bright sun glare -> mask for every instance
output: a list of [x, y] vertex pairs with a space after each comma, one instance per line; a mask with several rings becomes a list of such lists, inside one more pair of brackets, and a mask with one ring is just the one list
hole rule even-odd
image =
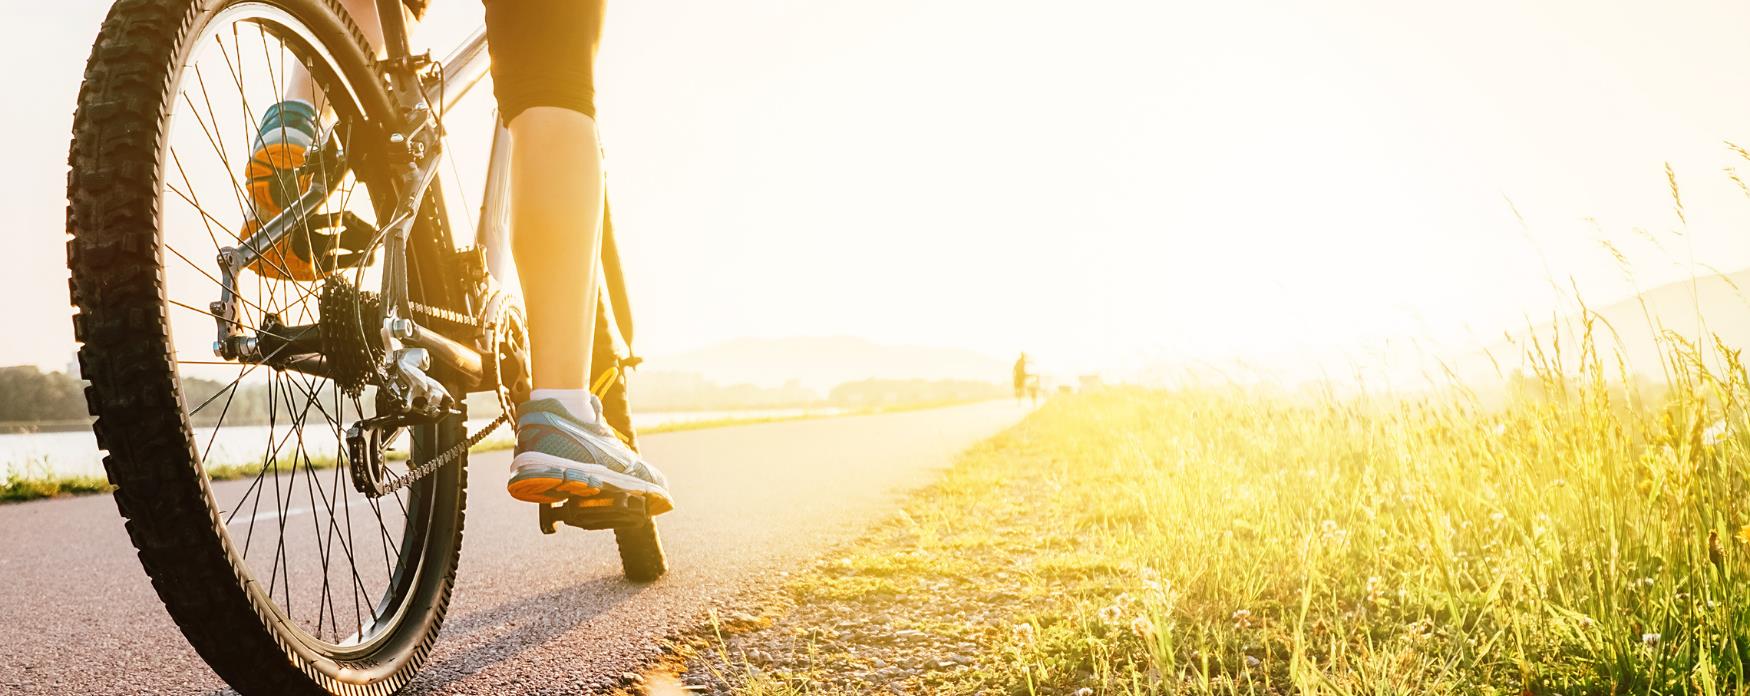
[[[1750, 94], [1728, 87], [1750, 76], [1750, 48], [1738, 35], [1750, 8], [1729, 2], [1638, 5], [1497, 0], [1441, 6], [1364, 0], [1318, 3], [1023, 2], [912, 0], [886, 3], [682, 0], [612, 3], [600, 87], [613, 197], [647, 354], [671, 353], [740, 336], [859, 335], [889, 342], [965, 347], [1003, 356], [1025, 348], [1061, 369], [1130, 370], [1161, 362], [1234, 361], [1286, 363], [1314, 356], [1378, 354], [1387, 338], [1413, 337], [1430, 345], [1476, 343], [1558, 305], [1550, 282], [1610, 301], [1635, 291], [1601, 241], [1625, 252], [1641, 287], [1750, 264], [1746, 200], [1721, 169], [1744, 161], [1721, 142], [1749, 138]], [[0, 201], [15, 225], [13, 251], [0, 261], [0, 294], [35, 299], [19, 310], [32, 331], [0, 345], [0, 362], [63, 366], [70, 352], [61, 239], [65, 134], [81, 64], [106, 2], [9, 4], [0, 14], [11, 33], [0, 57], [41, 67], [21, 76], [2, 112], [7, 132], [32, 134], [14, 144]], [[479, 23], [478, 3], [440, 1], [424, 37], [444, 46]], [[453, 126], [465, 176], [477, 175], [483, 130], [463, 122]], [[1687, 222], [1680, 222], [1666, 183], [1667, 161], [1681, 184]], [[486, 118], [485, 99], [460, 118]]]

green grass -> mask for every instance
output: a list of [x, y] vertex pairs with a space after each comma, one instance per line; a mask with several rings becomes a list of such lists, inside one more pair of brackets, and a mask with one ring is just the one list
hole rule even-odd
[[[910, 500], [902, 521], [880, 528], [835, 562], [823, 563], [789, 583], [798, 615], [881, 615], [895, 627], [927, 620], [956, 624], [951, 610], [994, 605], [1003, 618], [994, 625], [958, 622], [982, 638], [978, 668], [920, 675], [900, 688], [914, 693], [1101, 694], [1729, 694], [1750, 689], [1750, 441], [1746, 433], [1750, 378], [1729, 351], [1711, 371], [1693, 347], [1673, 351], [1674, 386], [1656, 399], [1632, 397], [1605, 381], [1605, 365], [1588, 349], [1567, 378], [1545, 366], [1505, 406], [1485, 408], [1463, 390], [1413, 399], [1298, 400], [1231, 389], [1164, 392], [1122, 389], [1054, 400], [1019, 426], [970, 452], [939, 482]], [[852, 693], [867, 687], [821, 688], [821, 676], [859, 668], [856, 652], [808, 656], [816, 671], [780, 676], [760, 672], [742, 682], [743, 694]]]
[[111, 488], [104, 476], [86, 475], [65, 475], [49, 473], [44, 465], [28, 466], [22, 471], [10, 471], [5, 479], [0, 479], [0, 503], [16, 502], [58, 496], [108, 492]]

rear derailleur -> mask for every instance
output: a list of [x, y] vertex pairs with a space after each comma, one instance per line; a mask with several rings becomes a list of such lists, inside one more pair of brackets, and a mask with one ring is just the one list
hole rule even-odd
[[378, 415], [355, 422], [346, 432], [346, 444], [351, 476], [355, 489], [371, 498], [381, 497], [408, 485], [446, 463], [459, 453], [465, 454], [468, 442], [412, 467], [409, 473], [391, 478], [387, 465], [390, 450], [411, 427], [431, 424], [448, 417], [465, 417], [465, 411], [446, 406], [436, 411], [427, 410], [414, 412], [397, 411], [393, 403], [396, 399], [387, 388], [378, 392]]
[[[381, 319], [380, 339], [389, 358], [369, 381], [377, 386], [377, 416], [357, 422], [347, 432], [347, 445], [355, 488], [374, 499], [396, 491], [467, 455], [469, 449], [509, 420], [510, 406], [530, 389], [526, 326], [513, 297], [497, 294], [484, 302], [486, 320], [476, 323], [485, 371], [478, 386], [494, 390], [504, 411], [491, 423], [423, 461], [409, 461], [407, 472], [393, 476], [386, 465], [388, 450], [410, 427], [433, 424], [450, 418], [466, 421], [466, 408], [453, 397], [441, 381], [430, 377], [431, 359], [427, 349], [402, 345], [415, 327], [411, 321], [390, 317]], [[470, 321], [452, 316], [448, 321]], [[364, 302], [354, 305], [369, 307], [372, 303]]]

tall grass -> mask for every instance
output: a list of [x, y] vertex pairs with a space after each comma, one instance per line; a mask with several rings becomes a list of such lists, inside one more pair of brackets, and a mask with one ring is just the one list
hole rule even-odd
[[[1737, 351], [1667, 339], [1670, 386], [1653, 395], [1621, 388], [1627, 369], [1595, 351], [1590, 324], [1566, 368], [1555, 352], [1536, 353], [1505, 407], [1486, 407], [1463, 391], [1404, 398], [1302, 401], [1217, 389], [1177, 392], [1120, 391], [1055, 403], [1014, 434], [1035, 471], [1034, 504], [1074, 539], [1074, 550], [1041, 556], [1056, 570], [1037, 574], [1040, 591], [1061, 595], [1060, 609], [1032, 617], [1004, 643], [1014, 693], [1068, 693], [1084, 686], [1098, 693], [1528, 693], [1543, 694], [1740, 693], [1750, 684], [1750, 466], [1746, 410], [1750, 379]], [[941, 490], [978, 490], [993, 474], [973, 468], [954, 471]]]

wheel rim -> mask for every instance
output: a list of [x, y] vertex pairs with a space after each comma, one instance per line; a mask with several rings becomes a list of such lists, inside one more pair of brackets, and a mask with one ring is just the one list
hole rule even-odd
[[[243, 176], [263, 110], [283, 93], [292, 63], [309, 65], [317, 86], [306, 96], [324, 113], [322, 132], [343, 153], [363, 146], [363, 118], [354, 89], [305, 24], [279, 6], [244, 1], [221, 9], [192, 40], [173, 89], [160, 192], [161, 255], [171, 351], [183, 389], [185, 421], [206, 482], [208, 503], [220, 520], [228, 556], [249, 579], [248, 585], [270, 628], [295, 639], [303, 651], [340, 662], [368, 657], [399, 638], [427, 562], [436, 487], [425, 483], [373, 501], [352, 488], [342, 433], [351, 422], [375, 412], [370, 390], [351, 396], [327, 378], [260, 365], [243, 365], [214, 357], [211, 345], [219, 321], [208, 306], [219, 294], [218, 248], [238, 246], [243, 222], [260, 224]], [[246, 269], [238, 278], [238, 324], [257, 332], [271, 313], [289, 325], [320, 322], [318, 283], [279, 278]], [[371, 177], [347, 170], [336, 182], [322, 212], [349, 211], [374, 224], [387, 187]], [[383, 262], [336, 273], [358, 287], [375, 290]], [[424, 438], [402, 437], [400, 451], [416, 458], [430, 456], [435, 444], [429, 431]]]

